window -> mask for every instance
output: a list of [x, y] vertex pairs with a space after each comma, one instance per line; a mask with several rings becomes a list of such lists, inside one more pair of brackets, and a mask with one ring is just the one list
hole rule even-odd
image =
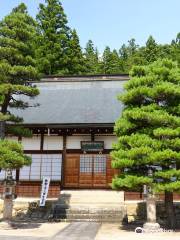
[[107, 159], [105, 155], [90, 155], [82, 154], [84, 155], [80, 155], [80, 173], [92, 173], [92, 170], [95, 173], [106, 173], [106, 161]]
[[32, 162], [31, 166], [26, 166], [21, 169], [20, 170], [20, 180], [42, 180], [43, 177], [50, 177], [52, 181], [57, 181], [61, 180], [61, 169], [62, 159], [62, 155], [58, 154], [33, 154], [29, 156], [33, 157], [32, 158]]
[[95, 155], [94, 158], [94, 173], [104, 173], [105, 175], [106, 171], [106, 156], [104, 155]]
[[92, 163], [93, 159], [91, 155], [80, 155], [80, 173], [92, 173]]

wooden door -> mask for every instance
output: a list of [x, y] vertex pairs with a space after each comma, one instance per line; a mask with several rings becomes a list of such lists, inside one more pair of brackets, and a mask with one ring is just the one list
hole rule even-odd
[[106, 187], [107, 183], [107, 177], [106, 173], [107, 163], [107, 156], [105, 155], [100, 154], [98, 155], [94, 155], [93, 158], [93, 186], [96, 187], [104, 187], [102, 188]]
[[79, 183], [79, 155], [73, 154], [69, 154], [66, 156], [68, 156], [65, 163], [65, 187], [74, 187], [74, 188], [78, 187]]
[[107, 158], [106, 155], [96, 154], [82, 154], [84, 155], [80, 155], [80, 165], [79, 182], [79, 186], [82, 187], [92, 187], [96, 188], [101, 187], [105, 188], [107, 183], [106, 178], [106, 162]]
[[109, 155], [101, 154], [67, 154], [66, 156], [65, 169], [65, 180], [64, 187], [71, 188], [110, 188], [110, 185], [113, 177], [118, 171], [114, 169], [112, 169], [111, 164], [111, 159]]
[[79, 180], [79, 186], [82, 187], [92, 187], [93, 183], [93, 156], [88, 154], [84, 154], [80, 155], [80, 163]]

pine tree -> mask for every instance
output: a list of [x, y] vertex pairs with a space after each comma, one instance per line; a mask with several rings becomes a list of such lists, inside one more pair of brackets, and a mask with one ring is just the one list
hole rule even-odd
[[[22, 2], [18, 7], [14, 8], [10, 14], [3, 19], [0, 23], [0, 116], [1, 120], [7, 120], [15, 122], [21, 122], [22, 119], [20, 119], [10, 113], [10, 108], [24, 108], [28, 107], [28, 103], [23, 101], [20, 97], [24, 95], [31, 97], [38, 95], [38, 90], [33, 87], [27, 86], [27, 82], [33, 80], [37, 79], [38, 75], [37, 71], [35, 67], [36, 63], [34, 59], [33, 41], [35, 34], [35, 23], [33, 19], [28, 15], [26, 6]], [[8, 130], [10, 130], [17, 135], [28, 133], [28, 131], [21, 129], [17, 127], [14, 127]]]
[[140, 56], [139, 46], [136, 43], [135, 39], [133, 38], [128, 41], [128, 45], [123, 44], [119, 51], [121, 67], [122, 71], [120, 72], [128, 73], [132, 67], [133, 65], [137, 65], [142, 64], [142, 56]]
[[100, 69], [100, 65], [98, 56], [98, 52], [97, 48], [95, 48], [93, 43], [90, 39], [86, 45], [84, 56], [85, 56], [86, 73], [91, 74], [95, 74], [99, 73]]
[[148, 64], [155, 61], [159, 58], [159, 49], [158, 45], [155, 40], [152, 36], [149, 36], [149, 37], [146, 43], [144, 54], [144, 59], [146, 60], [147, 64]]
[[180, 139], [179, 141], [180, 133], [180, 70], [175, 62], [165, 59], [159, 60], [147, 66], [137, 66], [132, 69], [131, 74], [131, 79], [126, 83], [125, 88], [126, 92], [122, 94], [119, 98], [125, 106], [122, 116], [117, 121], [115, 125], [115, 131], [118, 138], [118, 142], [114, 147], [114, 151], [111, 153], [113, 160], [112, 164], [114, 168], [119, 168], [123, 171], [120, 175], [114, 178], [112, 184], [114, 188], [120, 188], [125, 190], [134, 189], [132, 190], [142, 191], [143, 185], [147, 185], [151, 187], [154, 193], [165, 193], [166, 208], [168, 217], [168, 223], [170, 228], [175, 226], [174, 218], [175, 219], [173, 208], [173, 192], [180, 191], [180, 171], [178, 168], [180, 161]]
[[85, 60], [83, 56], [82, 50], [80, 45], [79, 38], [75, 29], [71, 32], [71, 34], [69, 44], [69, 50], [68, 54], [69, 56], [69, 60], [67, 68], [68, 68], [68, 73], [70, 74], [74, 74], [78, 75], [84, 72], [85, 70]]
[[17, 142], [13, 141], [4, 140], [0, 140], [0, 169], [7, 170], [12, 169], [10, 170], [17, 169], [18, 169], [25, 165], [29, 165], [31, 162], [31, 158], [28, 156], [24, 154], [23, 148], [21, 144]]
[[109, 47], [106, 47], [103, 54], [103, 72], [106, 74], [115, 74], [122, 73], [122, 68], [120, 63], [120, 59], [118, 54], [116, 50], [114, 49], [111, 53], [111, 51]]
[[69, 58], [68, 53], [69, 47], [70, 33], [70, 29], [67, 25], [68, 21], [61, 3], [59, 0], [45, 0], [45, 4], [39, 4], [39, 12], [37, 16], [38, 28], [37, 46], [36, 44], [37, 49], [36, 53], [37, 57], [39, 70], [41, 73], [49, 75], [54, 74], [68, 74], [68, 68]]
[[172, 40], [172, 42], [170, 46], [171, 46], [171, 55], [172, 59], [177, 61], [180, 67], [180, 33], [178, 33], [175, 40]]

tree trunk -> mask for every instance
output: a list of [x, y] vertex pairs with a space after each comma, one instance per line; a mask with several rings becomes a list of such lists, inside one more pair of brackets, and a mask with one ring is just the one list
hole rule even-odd
[[1, 113], [6, 114], [8, 109], [8, 107], [10, 100], [10, 95], [8, 94], [4, 96], [5, 98], [1, 108]]
[[167, 227], [171, 229], [175, 229], [177, 225], [176, 217], [175, 212], [175, 211], [173, 203], [173, 193], [171, 192], [165, 192], [165, 206], [167, 217]]

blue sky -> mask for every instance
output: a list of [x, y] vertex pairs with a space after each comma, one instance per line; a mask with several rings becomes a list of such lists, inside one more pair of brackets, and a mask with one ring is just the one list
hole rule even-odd
[[[71, 27], [76, 29], [80, 37], [82, 47], [84, 47], [86, 43], [91, 38], [101, 53], [106, 45], [108, 45], [113, 49], [114, 48], [119, 49], [122, 44], [127, 42], [130, 39], [134, 37], [139, 45], [144, 45], [149, 35], [153, 35], [157, 42], [162, 43], [168, 43], [173, 39], [180, 30], [180, 0], [62, 0], [63, 5]], [[0, 0], [0, 14], [1, 18], [10, 12], [12, 8], [23, 0]], [[28, 8], [31, 15], [35, 16], [38, 10], [38, 4], [44, 0], [24, 0]]]

